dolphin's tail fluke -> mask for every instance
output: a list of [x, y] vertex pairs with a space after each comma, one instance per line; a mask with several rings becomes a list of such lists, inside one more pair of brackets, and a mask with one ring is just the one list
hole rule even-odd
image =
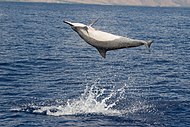
[[153, 40], [148, 40], [150, 41], [147, 41], [145, 45], [146, 45], [146, 47], [150, 48], [150, 47], [153, 42]]

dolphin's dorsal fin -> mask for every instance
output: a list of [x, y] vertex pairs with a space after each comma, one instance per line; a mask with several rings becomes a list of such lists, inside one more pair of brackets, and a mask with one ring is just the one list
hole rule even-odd
[[106, 49], [98, 48], [97, 49], [98, 51], [103, 58], [106, 58], [106, 51], [107, 53]]

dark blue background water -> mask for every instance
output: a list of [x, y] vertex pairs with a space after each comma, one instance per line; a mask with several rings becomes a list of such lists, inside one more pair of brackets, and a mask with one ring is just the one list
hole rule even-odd
[[[190, 126], [190, 14], [190, 8], [162, 8], [140, 7], [114, 6], [82, 5], [29, 3], [8, 3], [0, 2], [0, 126], [13, 126], [17, 127], [30, 126], [113, 126], [159, 126], [185, 127]], [[77, 22], [81, 22], [87, 24], [96, 18], [101, 18], [94, 26], [95, 28], [119, 35], [146, 40], [151, 39], [155, 41], [150, 50], [143, 47], [132, 48], [108, 52], [106, 59], [102, 59], [96, 50], [87, 44], [67, 25], [62, 22], [66, 20]], [[88, 94], [98, 92], [104, 90], [100, 97], [95, 96], [95, 101], [85, 102], [78, 106], [73, 106], [78, 100], [83, 102], [85, 100], [80, 100], [85, 92], [85, 88]], [[107, 97], [108, 99], [105, 103], [104, 112], [99, 107], [94, 111], [90, 111], [97, 106], [88, 109], [84, 106], [99, 102]], [[61, 110], [68, 106], [72, 107], [70, 115]], [[114, 102], [116, 104], [107, 110], [105, 107]], [[90, 91], [87, 87], [91, 87], [95, 92]], [[90, 95], [84, 95], [93, 100]], [[71, 106], [66, 103], [71, 100]], [[74, 112], [77, 107], [80, 112]], [[119, 113], [113, 114], [116, 109]], [[115, 93], [109, 98], [110, 93]]]

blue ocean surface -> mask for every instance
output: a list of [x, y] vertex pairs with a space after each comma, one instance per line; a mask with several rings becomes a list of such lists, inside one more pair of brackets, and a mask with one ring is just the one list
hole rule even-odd
[[[111, 6], [69, 4], [22, 3], [5, 2], [0, 2], [0, 127], [53, 127], [78, 126], [83, 127], [87, 126], [92, 127], [109, 126], [161, 127], [190, 127], [190, 8], [171, 8], [149, 7]], [[123, 49], [107, 52], [107, 58], [103, 59], [99, 54], [96, 49], [84, 42], [68, 25], [63, 23], [63, 20], [88, 24], [99, 17], [99, 20], [93, 27], [100, 30], [123, 36], [127, 36], [131, 38], [146, 40], [155, 40], [150, 49], [143, 46], [127, 49]]]

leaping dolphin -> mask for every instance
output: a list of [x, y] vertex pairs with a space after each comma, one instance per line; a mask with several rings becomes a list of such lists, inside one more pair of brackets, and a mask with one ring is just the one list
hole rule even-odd
[[71, 26], [72, 29], [77, 32], [80, 37], [89, 44], [97, 49], [100, 54], [103, 58], [106, 58], [106, 52], [111, 50], [115, 50], [125, 48], [137, 47], [138, 46], [145, 45], [146, 47], [150, 47], [153, 41], [152, 40], [148, 41], [133, 39], [126, 37], [120, 36], [105, 32], [94, 29], [92, 26], [97, 20], [93, 22], [89, 25], [87, 25], [80, 23], [74, 23], [67, 21], [65, 21], [63, 22]]

